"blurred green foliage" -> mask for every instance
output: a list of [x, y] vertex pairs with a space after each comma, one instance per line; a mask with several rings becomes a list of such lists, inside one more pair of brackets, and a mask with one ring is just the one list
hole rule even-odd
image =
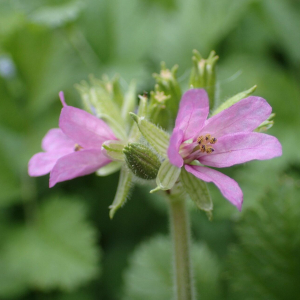
[[[259, 206], [257, 210], [249, 210], [245, 212], [243, 221], [237, 226], [238, 244], [230, 249], [229, 261], [228, 265], [231, 291], [232, 295], [231, 299], [294, 299], [299, 292], [300, 245], [300, 239], [299, 235], [300, 227], [300, 208], [299, 204], [300, 194], [298, 176], [298, 184], [290, 177], [286, 176], [281, 179], [282, 182], [278, 188], [268, 192], [264, 198], [259, 202]], [[299, 190], [295, 190], [296, 183]]]
[[[172, 257], [172, 246], [169, 238], [162, 236], [157, 236], [139, 246], [135, 251], [129, 261], [130, 265], [124, 276], [124, 290], [120, 299], [128, 300], [147, 299], [172, 299], [173, 290], [172, 287], [172, 262], [170, 258]], [[198, 289], [197, 294], [200, 298], [210, 300], [219, 299], [220, 295], [220, 267], [217, 258], [213, 256], [207, 246], [200, 244], [194, 244], [191, 250], [191, 258], [193, 262], [193, 270], [195, 283]], [[160, 253], [156, 256], [152, 253]]]
[[[132, 79], [137, 79], [138, 92], [153, 90], [154, 80], [151, 73], [158, 73], [160, 62], [165, 61], [168, 66], [179, 65], [177, 75], [183, 91], [187, 90], [189, 76], [192, 66], [192, 50], [197, 49], [206, 58], [212, 49], [218, 53], [216, 99], [219, 103], [256, 84], [255, 94], [266, 98], [276, 114], [275, 124], [268, 132], [278, 137], [283, 146], [283, 157], [268, 161], [252, 162], [223, 171], [237, 180], [243, 190], [245, 200], [242, 215], [227, 202], [213, 185], [209, 185], [214, 203], [214, 220], [210, 222], [191, 205], [193, 237], [196, 243], [193, 253], [198, 295], [204, 294], [203, 299], [295, 299], [299, 293], [299, 218], [300, 142], [297, 138], [300, 127], [300, 5], [296, 0], [163, 0], [105, 0], [69, 1], [47, 0], [0, 0], [0, 277], [0, 299], [79, 300], [101, 299], [110, 300], [127, 298], [134, 299], [166, 299], [170, 283], [168, 242], [165, 238], [153, 236], [169, 231], [163, 197], [148, 195], [149, 187], [136, 187], [131, 199], [112, 222], [108, 218], [108, 209], [116, 190], [118, 174], [100, 178], [92, 175], [59, 184], [49, 191], [48, 176], [30, 179], [27, 173], [27, 162], [32, 155], [40, 150], [41, 139], [50, 128], [57, 127], [61, 105], [58, 100], [58, 92], [64, 89], [68, 104], [80, 107], [79, 94], [74, 88], [74, 84], [87, 79], [90, 73], [99, 78], [104, 73], [111, 77], [118, 72], [122, 78], [121, 88], [125, 90]], [[203, 280], [203, 267], [209, 269], [206, 285]], [[155, 285], [152, 280], [162, 277], [166, 279]], [[144, 293], [152, 290], [154, 284], [157, 296]]]

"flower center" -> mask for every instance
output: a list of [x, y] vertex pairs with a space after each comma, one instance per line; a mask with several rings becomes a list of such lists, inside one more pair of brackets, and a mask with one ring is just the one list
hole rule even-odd
[[74, 149], [75, 152], [79, 151], [83, 149], [84, 148], [79, 145], [80, 144], [75, 144]]
[[217, 139], [209, 134], [205, 134], [207, 135], [202, 135], [197, 138], [197, 143], [199, 144], [200, 150], [202, 153], [206, 153], [209, 154], [213, 152], [214, 152], [214, 148], [210, 146], [218, 141], [217, 140]]

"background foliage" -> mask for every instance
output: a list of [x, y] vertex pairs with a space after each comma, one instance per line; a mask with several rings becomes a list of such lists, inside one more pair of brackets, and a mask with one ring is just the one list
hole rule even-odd
[[89, 0], [85, 1], [31, 0], [0, 0], [0, 278], [0, 299], [74, 300], [107, 299], [169, 299], [171, 278], [169, 271], [168, 221], [163, 197], [148, 194], [148, 187], [136, 187], [130, 200], [111, 222], [108, 216], [108, 206], [112, 203], [119, 174], [101, 178], [92, 175], [59, 184], [54, 188], [48, 189], [48, 177], [30, 178], [27, 174], [27, 162], [32, 155], [40, 150], [40, 142], [47, 130], [57, 126], [61, 106], [58, 100], [58, 91], [64, 90], [69, 104], [80, 107], [79, 96], [73, 85], [93, 74], [99, 78], [104, 72], [110, 76], [120, 73], [124, 89], [132, 78], [137, 78], [139, 93], [153, 89], [154, 81], [151, 74], [159, 71], [160, 61], [164, 60], [169, 68], [179, 63], [179, 76], [184, 91], [192, 64], [191, 59], [192, 49], [197, 49], [206, 57], [212, 48], [219, 54], [217, 95], [220, 102], [257, 83], [256, 94], [267, 99], [276, 114], [275, 124], [269, 133], [278, 137], [283, 146], [283, 157], [272, 160], [247, 163], [224, 171], [238, 181], [244, 192], [244, 206], [241, 214], [223, 198], [214, 186], [209, 185], [214, 202], [214, 219], [210, 223], [204, 214], [191, 207], [192, 220], [194, 272], [199, 295], [204, 299], [294, 299], [299, 294], [300, 244], [299, 236], [300, 202], [300, 141], [297, 136], [300, 129], [300, 3], [296, 0], [162, 0]]

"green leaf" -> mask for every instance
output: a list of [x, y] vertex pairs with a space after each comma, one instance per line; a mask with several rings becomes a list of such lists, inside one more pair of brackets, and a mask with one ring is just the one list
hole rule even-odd
[[130, 113], [130, 114], [140, 130], [140, 131], [143, 136], [154, 148], [158, 153], [164, 157], [167, 157], [167, 151], [169, 144], [169, 135], [164, 131], [160, 129], [152, 123], [148, 121], [143, 117], [140, 117], [134, 114], [135, 113]]
[[48, 290], [52, 289], [73, 290], [79, 286], [85, 284], [95, 277], [99, 275], [99, 251], [96, 245], [97, 238], [95, 229], [86, 221], [86, 208], [83, 202], [54, 198], [46, 201], [41, 208], [36, 217], [36, 222], [29, 226], [23, 227], [13, 233], [5, 245], [3, 252], [3, 258], [18, 281], [21, 277], [29, 285], [33, 288]]
[[1, 138], [0, 151], [0, 207], [14, 203], [20, 201], [21, 190], [22, 188], [20, 183], [21, 179], [20, 175], [23, 171], [27, 163], [26, 161], [27, 157], [26, 157], [24, 149], [26, 150], [25, 144], [23, 136], [0, 125], [0, 134]]
[[[122, 300], [134, 300], [173, 299], [172, 254], [172, 246], [171, 242], [168, 238], [161, 236], [157, 236], [139, 246], [133, 254], [130, 260], [129, 268], [126, 270], [124, 280], [125, 278]], [[221, 300], [219, 275], [220, 269], [219, 264], [216, 258], [204, 244], [193, 244], [191, 250], [191, 255], [194, 274], [195, 283], [199, 299], [212, 300]]]
[[118, 209], [122, 207], [126, 200], [130, 191], [132, 179], [132, 173], [127, 170], [125, 166], [123, 166], [120, 173], [120, 176], [117, 190], [113, 203], [109, 206], [110, 210], [109, 215], [111, 219], [115, 216], [114, 215]]
[[[28, 290], [28, 285], [26, 281], [27, 280], [23, 278], [17, 274], [15, 272], [11, 267], [9, 263], [5, 257], [3, 257], [3, 254], [1, 250], [0, 255], [0, 270], [1, 268], [0, 277], [0, 297], [6, 298], [14, 298], [19, 297], [23, 294]], [[4, 244], [3, 238], [0, 244]]]
[[1, 150], [0, 151], [0, 207], [2, 207], [8, 205], [13, 204], [20, 201], [21, 192], [20, 179], [11, 169], [11, 167], [7, 158], [2, 155]]
[[228, 262], [230, 285], [230, 294], [229, 299], [243, 299], [247, 300], [254, 299], [284, 300], [295, 299], [295, 295], [299, 295], [300, 265], [299, 253], [300, 245], [300, 207], [299, 205], [300, 193], [299, 185], [297, 183], [299, 177], [295, 180], [288, 176], [286, 176], [281, 179], [282, 184], [277, 184], [277, 188], [267, 194], [255, 209], [249, 209], [245, 211], [243, 219], [237, 227], [238, 239], [238, 243], [231, 249]]
[[195, 177], [195, 176], [188, 172], [183, 168], [181, 172], [181, 180], [186, 191], [189, 195], [198, 208], [207, 212], [211, 212], [213, 209], [213, 203], [208, 190], [207, 186], [205, 182]]
[[44, 297], [40, 299], [43, 300], [93, 300], [94, 298], [93, 289], [89, 288], [87, 291], [87, 289], [83, 290], [75, 291], [77, 292], [58, 294], [56, 292], [54, 296], [54, 293], [53, 293], [49, 295], [51, 297]]
[[247, 97], [253, 93], [256, 89], [257, 87], [255, 84], [253, 87], [249, 89], [239, 93], [232, 97], [227, 100], [223, 103], [214, 111], [212, 115], [215, 115], [224, 110], [228, 108], [234, 104]]
[[154, 189], [149, 192], [152, 193], [158, 190], [168, 190], [172, 188], [176, 182], [180, 174], [181, 170], [181, 168], [179, 168], [171, 164], [168, 159], [165, 159], [163, 163], [161, 165], [158, 172], [156, 180], [157, 186], [158, 187]]
[[71, 22], [77, 19], [83, 7], [83, 1], [70, 1], [70, 2], [57, 5], [53, 6], [46, 6], [44, 5], [38, 8], [28, 15], [29, 20], [37, 24], [44, 25], [53, 28], [60, 27], [64, 25], [69, 22]]
[[6, 37], [12, 34], [18, 29], [25, 23], [25, 18], [24, 14], [20, 12], [15, 9], [11, 2], [5, 1], [0, 1], [0, 38], [1, 40], [2, 36]]
[[270, 28], [270, 32], [275, 41], [278, 41], [278, 47], [282, 47], [284, 52], [286, 53], [292, 64], [299, 63], [300, 59], [299, 49], [300, 45], [300, 38], [299, 31], [293, 28], [299, 28], [300, 24], [299, 13], [299, 3], [293, 1], [267, 0], [261, 2], [261, 7], [262, 15], [266, 21], [268, 19], [268, 27]]

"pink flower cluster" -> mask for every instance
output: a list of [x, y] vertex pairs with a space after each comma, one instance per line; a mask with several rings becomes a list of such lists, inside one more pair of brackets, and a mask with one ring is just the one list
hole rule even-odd
[[[252, 132], [271, 115], [272, 108], [263, 98], [252, 96], [242, 100], [207, 120], [209, 112], [209, 102], [207, 94], [204, 89], [191, 89], [184, 94], [181, 100], [174, 130], [171, 136], [168, 151], [168, 156], [170, 163], [179, 168], [184, 167], [186, 171], [192, 174], [201, 180], [214, 183], [220, 190], [223, 195], [227, 199], [240, 210], [243, 202], [243, 194], [237, 182], [216, 170], [208, 167], [223, 168], [253, 160], [261, 160], [270, 159], [282, 155], [282, 148], [280, 143], [275, 137], [262, 133]], [[62, 91], [59, 96], [63, 105], [59, 121], [59, 128], [52, 129], [47, 133], [42, 142], [42, 147], [45, 152], [36, 153], [29, 161], [29, 176], [41, 176], [50, 172], [50, 187], [53, 187], [56, 183], [92, 173], [111, 162], [111, 159], [106, 156], [101, 144], [117, 139], [110, 127], [102, 120], [80, 109], [66, 105]]]
[[[213, 169], [204, 166], [223, 168], [253, 160], [261, 160], [270, 159], [282, 155], [282, 148], [280, 143], [275, 137], [261, 133], [253, 132], [258, 126], [270, 116], [272, 108], [263, 98], [252, 96], [242, 100], [212, 117], [207, 119], [209, 112], [209, 102], [207, 94], [204, 89], [191, 89], [184, 94], [181, 100], [174, 130], [171, 136], [168, 151], [168, 156], [171, 163], [180, 168], [184, 166], [185, 170], [189, 172], [201, 180], [208, 182], [213, 182], [220, 190], [223, 195], [227, 199], [240, 210], [243, 202], [243, 194], [236, 181], [221, 173]], [[199, 166], [192, 163], [195, 160], [199, 162]]]
[[59, 128], [50, 129], [42, 141], [42, 149], [46, 152], [41, 152], [34, 155], [29, 161], [28, 170], [30, 176], [41, 176], [50, 172], [50, 179], [49, 186], [53, 187], [56, 183], [72, 179], [76, 177], [83, 176], [92, 173], [111, 162], [111, 160], [104, 155], [102, 149], [103, 142], [117, 139], [108, 125], [103, 121], [83, 110], [73, 107], [67, 105], [64, 99], [64, 95], [60, 91], [60, 98], [63, 105], [59, 120]]

